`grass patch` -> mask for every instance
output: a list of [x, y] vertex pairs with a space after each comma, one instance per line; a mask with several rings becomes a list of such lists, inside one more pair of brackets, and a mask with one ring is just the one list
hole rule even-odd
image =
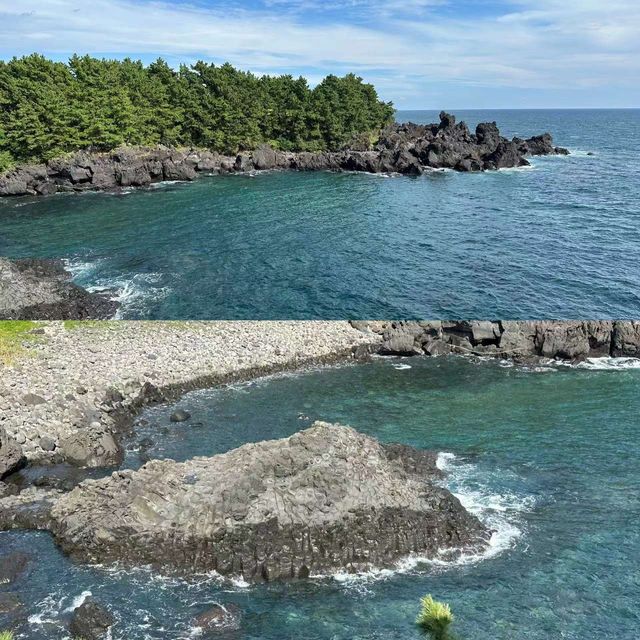
[[14, 640], [14, 636], [12, 632], [8, 631], [3, 631], [1, 632], [0, 633], [0, 640]]
[[444, 640], [449, 637], [449, 626], [453, 621], [454, 617], [448, 604], [440, 602], [434, 600], [430, 594], [421, 599], [421, 609], [417, 617], [416, 622], [420, 627], [432, 635], [435, 640]]
[[[0, 321], [0, 362], [7, 364], [11, 364], [15, 359], [19, 355], [25, 351], [23, 344], [26, 341], [34, 341], [37, 337], [29, 332], [38, 326], [36, 322], [30, 321]], [[0, 640], [4, 640], [2, 636], [0, 634]]]

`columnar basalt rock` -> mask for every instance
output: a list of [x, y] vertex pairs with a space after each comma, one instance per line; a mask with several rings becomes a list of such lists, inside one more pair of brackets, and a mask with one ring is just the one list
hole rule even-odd
[[348, 427], [318, 422], [308, 429], [284, 439], [244, 445], [225, 454], [178, 463], [169, 460], [149, 462], [138, 471], [122, 471], [100, 480], [87, 480], [56, 501], [51, 512], [51, 529], [58, 544], [74, 558], [88, 561], [145, 563], [180, 572], [216, 571], [224, 575], [239, 575], [251, 582], [305, 578], [312, 574], [340, 571], [360, 572], [376, 567], [389, 567], [402, 557], [414, 552], [435, 558], [442, 550], [483, 549], [491, 533], [448, 491], [432, 481], [438, 474], [433, 457], [406, 447], [389, 447]]
[[465, 122], [457, 123], [453, 115], [441, 112], [439, 125], [395, 124], [383, 130], [375, 147], [368, 149], [361, 146], [332, 152], [282, 152], [263, 146], [250, 152], [243, 152], [234, 157], [200, 149], [183, 150], [164, 147], [128, 147], [105, 153], [81, 151], [64, 158], [53, 160], [46, 164], [20, 166], [0, 176], [0, 196], [47, 195], [59, 192], [77, 192], [89, 190], [111, 190], [126, 187], [142, 187], [162, 181], [191, 181], [199, 174], [218, 174], [273, 170], [315, 171], [319, 170], [397, 173], [419, 176], [424, 170], [449, 168], [458, 171], [480, 171], [528, 165], [527, 156], [538, 155], [567, 154], [568, 150], [553, 146], [552, 136], [547, 133], [524, 140], [516, 137], [511, 141], [501, 136], [496, 123], [480, 123], [472, 135]]
[[640, 323], [629, 321], [456, 321], [352, 322], [353, 326], [365, 332], [380, 336], [382, 340], [378, 352], [383, 355], [441, 355], [449, 353], [472, 355], [489, 355], [510, 358], [545, 358], [572, 361], [601, 357], [638, 357], [640, 353]]

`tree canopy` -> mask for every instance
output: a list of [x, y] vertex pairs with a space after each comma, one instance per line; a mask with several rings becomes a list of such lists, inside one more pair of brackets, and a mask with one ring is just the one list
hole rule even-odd
[[162, 58], [147, 66], [131, 59], [113, 60], [74, 55], [68, 63], [54, 62], [37, 54], [0, 63], [0, 170], [16, 162], [42, 162], [78, 149], [109, 150], [124, 144], [145, 145], [197, 146], [228, 153], [254, 148], [265, 143], [284, 150], [336, 150], [363, 136], [371, 135], [393, 120], [393, 105], [379, 100], [374, 87], [352, 73], [340, 78], [331, 74], [312, 90], [304, 77], [283, 76], [260, 76], [236, 69], [228, 63], [220, 66], [203, 62], [173, 70]]

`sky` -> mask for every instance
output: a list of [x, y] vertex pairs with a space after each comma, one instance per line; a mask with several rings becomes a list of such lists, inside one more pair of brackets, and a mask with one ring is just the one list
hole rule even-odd
[[0, 60], [36, 52], [64, 61], [73, 53], [119, 58], [129, 56], [149, 62], [160, 56], [175, 66], [201, 59], [216, 63], [228, 62], [257, 73], [305, 75], [313, 85], [328, 73], [342, 74], [353, 71], [375, 85], [383, 99], [392, 101], [400, 109], [640, 107], [640, 0], [235, 0], [188, 0], [0, 0]]

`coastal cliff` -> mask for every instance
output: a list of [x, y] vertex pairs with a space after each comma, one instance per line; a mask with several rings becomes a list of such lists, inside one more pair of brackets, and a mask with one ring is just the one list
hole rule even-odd
[[322, 170], [419, 175], [428, 170], [447, 169], [464, 172], [494, 170], [528, 165], [527, 156], [569, 154], [566, 149], [554, 146], [552, 136], [547, 133], [524, 140], [519, 138], [509, 140], [502, 136], [495, 122], [479, 124], [473, 134], [464, 122], [457, 123], [453, 115], [441, 112], [439, 123], [430, 125], [396, 124], [383, 129], [376, 144], [372, 146], [368, 143], [338, 151], [301, 152], [279, 151], [266, 146], [232, 156], [201, 149], [179, 149], [167, 147], [125, 147], [106, 153], [82, 151], [42, 164], [20, 166], [0, 176], [0, 196], [48, 195], [60, 192], [79, 192], [93, 190], [111, 190], [127, 187], [142, 187], [162, 181], [192, 181], [199, 175], [242, 173], [269, 170], [317, 171]]

